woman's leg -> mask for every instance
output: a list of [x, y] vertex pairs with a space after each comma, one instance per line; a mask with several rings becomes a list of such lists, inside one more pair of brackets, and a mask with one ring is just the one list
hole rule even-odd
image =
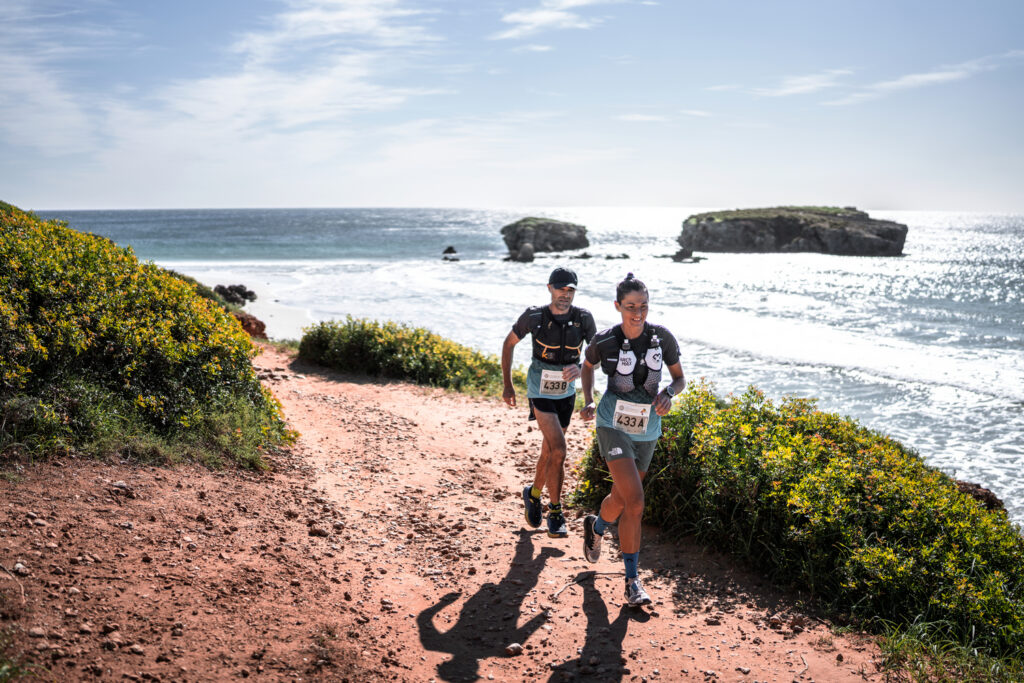
[[629, 457], [612, 460], [607, 462], [613, 481], [611, 493], [601, 502], [600, 517], [606, 523], [612, 523], [615, 519], [619, 519], [618, 530], [619, 546], [622, 553], [635, 553], [639, 550], [641, 534], [641, 523], [644, 504], [643, 477], [637, 470], [635, 461]]

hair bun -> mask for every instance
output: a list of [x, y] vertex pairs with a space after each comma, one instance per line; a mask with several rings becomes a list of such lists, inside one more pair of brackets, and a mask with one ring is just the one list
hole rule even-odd
[[634, 275], [632, 272], [628, 272], [626, 278], [624, 279], [629, 280], [630, 280], [634, 279]]

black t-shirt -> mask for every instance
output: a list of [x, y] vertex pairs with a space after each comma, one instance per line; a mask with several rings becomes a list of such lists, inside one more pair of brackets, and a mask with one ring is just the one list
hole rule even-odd
[[[547, 306], [528, 307], [519, 317], [512, 327], [512, 330], [521, 340], [531, 333], [540, 322], [544, 308], [550, 308]], [[560, 325], [566, 322], [572, 317], [574, 310], [578, 310], [580, 314], [580, 321], [583, 332], [583, 338], [588, 341], [592, 339], [596, 333], [596, 324], [592, 315], [588, 310], [571, 306], [569, 311], [564, 314], [549, 313], [551, 319]]]

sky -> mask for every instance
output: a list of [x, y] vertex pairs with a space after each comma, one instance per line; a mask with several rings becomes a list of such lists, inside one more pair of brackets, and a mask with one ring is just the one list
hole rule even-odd
[[0, 199], [29, 210], [122, 208], [652, 206], [730, 208], [792, 204], [837, 205], [881, 209], [1024, 212], [1024, 3], [1019, 0], [504, 0], [2, 0], [0, 9]]

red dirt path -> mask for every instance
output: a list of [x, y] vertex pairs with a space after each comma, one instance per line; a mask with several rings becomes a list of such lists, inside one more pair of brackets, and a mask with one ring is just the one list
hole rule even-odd
[[[640, 571], [654, 604], [644, 609], [623, 606], [621, 565], [613, 534], [600, 561], [592, 566], [581, 558], [581, 519], [570, 510], [569, 539], [552, 539], [523, 525], [519, 491], [530, 480], [541, 434], [529, 428], [522, 409], [401, 383], [373, 382], [308, 367], [268, 348], [255, 360], [302, 438], [293, 448], [270, 457], [271, 473], [213, 472], [191, 466], [161, 468], [68, 459], [27, 467], [14, 483], [0, 480], [0, 570], [0, 628], [13, 634], [11, 652], [31, 662], [42, 679], [199, 681], [250, 678], [263, 680], [438, 681], [506, 680], [585, 681], [877, 681], [877, 648], [867, 636], [834, 634], [825, 622], [800, 609], [797, 597], [775, 589], [728, 558], [693, 543], [662, 542], [655, 529], [645, 528]], [[575, 418], [569, 430], [570, 458], [578, 458], [590, 439], [590, 428]], [[521, 655], [506, 654], [513, 642], [522, 646]]]

